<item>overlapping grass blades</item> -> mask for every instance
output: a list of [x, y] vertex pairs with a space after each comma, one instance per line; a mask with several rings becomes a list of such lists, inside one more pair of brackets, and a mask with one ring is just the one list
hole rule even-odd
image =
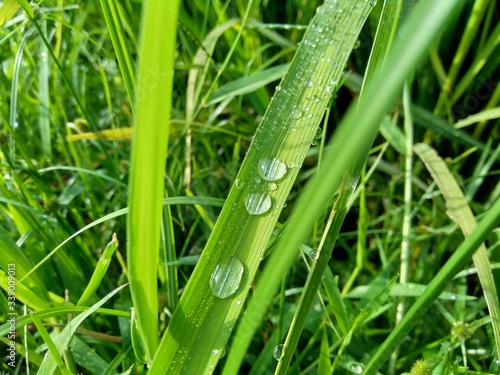
[[[339, 81], [346, 62], [373, 2], [365, 1], [352, 6], [351, 1], [327, 1], [318, 11], [301, 44], [260, 125], [208, 243], [188, 284], [156, 355], [151, 370], [151, 374], [171, 373], [194, 374], [212, 371], [225, 347], [227, 340], [248, 292], [248, 286], [253, 279], [267, 243], [272, 233], [280, 212], [318, 127], [326, 106]], [[210, 288], [211, 278], [217, 267], [235, 266], [234, 257], [244, 268], [244, 273], [236, 291], [232, 294], [218, 298]]]
[[[430, 146], [420, 143], [415, 146], [415, 151], [426, 165], [433, 178], [443, 195], [449, 214], [460, 227], [465, 237], [469, 237], [476, 227], [476, 223], [472, 211], [468, 205], [464, 195], [457, 182], [449, 170], [444, 162]], [[475, 253], [472, 258], [477, 271], [492, 320], [493, 330], [496, 342], [500, 342], [500, 315], [498, 295], [490, 265], [487, 251], [483, 243], [481, 244]], [[500, 359], [500, 347], [496, 347], [497, 354]]]
[[[261, 277], [264, 282], [257, 283], [257, 289], [237, 332], [226, 366], [230, 366], [233, 372], [241, 361], [251, 338], [261, 320], [264, 313], [278, 284], [279, 278], [288, 269], [294, 258], [300, 243], [304, 240], [316, 217], [320, 213], [328, 199], [340, 184], [342, 176], [355, 158], [365, 158], [386, 109], [392, 104], [404, 81], [429, 46], [448, 19], [464, 5], [457, 1], [438, 3], [431, 1], [422, 1], [417, 7], [406, 25], [404, 38], [396, 43], [387, 60], [386, 64], [379, 74], [376, 73], [366, 90], [357, 107], [357, 111], [352, 108], [345, 117], [333, 141], [338, 145], [342, 145], [342, 149], [331, 153], [325, 159], [324, 165], [333, 167], [312, 179], [309, 186], [298, 201], [295, 216], [290, 222], [274, 253], [271, 257]], [[353, 135], [352, 129], [357, 129]], [[399, 58], [406, 55], [405, 59]]]

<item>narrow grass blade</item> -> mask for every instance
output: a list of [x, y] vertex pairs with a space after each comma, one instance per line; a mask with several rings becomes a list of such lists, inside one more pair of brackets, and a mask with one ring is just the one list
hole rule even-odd
[[425, 292], [412, 306], [403, 318], [401, 322], [392, 332], [372, 357], [363, 372], [363, 375], [374, 375], [411, 330], [453, 278], [466, 264], [481, 244], [488, 236], [500, 223], [500, 200], [497, 200], [480, 222], [475, 230], [468, 236], [429, 284]]
[[115, 233], [113, 236], [112, 241], [107, 245], [96, 266], [93, 274], [85, 290], [79, 300], [77, 305], [83, 305], [89, 298], [93, 296], [101, 282], [107, 270], [112, 256], [118, 247], [118, 240]]
[[[84, 312], [89, 308], [86, 306], [61, 306], [63, 307], [58, 307], [41, 310], [36, 313], [40, 319], [45, 319], [53, 317], [63, 316], [67, 316], [69, 314], [73, 314], [75, 315]], [[113, 316], [126, 318], [130, 318], [130, 313], [126, 311], [100, 308], [95, 311], [95, 312], [100, 314]], [[33, 323], [32, 314], [30, 314], [17, 318], [15, 327], [17, 331], [18, 331], [25, 326]], [[0, 326], [0, 337], [6, 336], [8, 333], [11, 326], [10, 323], [6, 323]]]
[[[389, 106], [393, 104], [395, 96], [400, 91], [404, 81], [433, 41], [436, 35], [446, 24], [446, 20], [456, 12], [460, 11], [464, 3], [458, 0], [443, 2], [436, 2], [432, 0], [424, 0], [419, 3], [407, 23], [405, 37], [396, 43], [383, 68], [368, 85], [363, 96], [357, 106], [349, 110], [339, 127], [333, 140], [338, 148], [335, 152], [330, 152], [324, 159], [322, 174], [313, 177], [299, 199], [294, 214], [262, 273], [253, 297], [235, 335], [232, 348], [226, 361], [226, 368], [231, 368], [225, 374], [235, 373], [239, 367], [250, 341], [266, 310], [270, 303], [281, 278], [289, 268], [295, 258], [299, 246], [307, 236], [317, 217], [324, 209], [328, 199], [340, 185], [342, 176], [351, 165], [353, 160], [364, 160], [375, 136], [380, 122]], [[401, 59], [401, 55], [408, 58]]]
[[176, 33], [179, 1], [150, 0], [143, 4], [143, 9], [138, 76], [138, 86], [136, 96], [136, 116], [133, 135], [130, 178], [129, 185], [129, 213], [127, 217], [127, 246], [128, 266], [132, 299], [137, 315], [137, 322], [145, 342], [146, 357], [148, 361], [152, 359], [158, 345], [157, 271], [160, 245], [160, 233], [164, 184], [165, 159], [168, 143]]
[[330, 367], [331, 365], [328, 338], [326, 327], [324, 327], [323, 330], [322, 340], [321, 341], [320, 354], [317, 375], [330, 375], [331, 373]]
[[[84, 312], [73, 319], [69, 325], [60, 333], [55, 341], [55, 345], [57, 349], [57, 353], [62, 354], [69, 344], [78, 327], [82, 324], [84, 320], [110, 299], [113, 296], [127, 286], [127, 284], [119, 287], [110, 293], [98, 302]], [[58, 360], [56, 360], [57, 355], [52, 355], [49, 353], [45, 357], [43, 362], [39, 369], [38, 374], [44, 375], [45, 374], [52, 374], [58, 365]]]
[[[321, 283], [326, 268], [331, 257], [331, 250], [334, 246], [347, 213], [347, 207], [349, 199], [352, 195], [356, 186], [356, 179], [349, 175], [344, 178], [340, 189], [340, 193], [334, 205], [328, 222], [326, 226], [324, 235], [318, 249], [319, 253], [317, 259], [315, 259], [308, 276], [305, 286], [298, 304], [297, 311], [291, 325], [283, 347], [283, 355], [278, 364], [275, 374], [286, 374], [293, 355], [294, 355], [300, 336], [304, 327], [315, 296]], [[339, 315], [345, 319], [344, 312], [341, 308]], [[329, 302], [333, 304], [334, 300]], [[350, 328], [348, 321], [343, 324], [347, 323]]]
[[[40, 57], [38, 79], [39, 87], [39, 131], [41, 143], [42, 154], [46, 159], [50, 160], [52, 151], [51, 141], [50, 116], [49, 108], [50, 104], [49, 97], [50, 62], [47, 48], [45, 44], [41, 43], [39, 50], [39, 55]], [[42, 31], [46, 34], [46, 23], [44, 20], [41, 24]]]
[[[305, 36], [286, 75], [280, 85], [257, 131], [232, 189], [199, 262], [186, 288], [153, 362], [150, 374], [160, 374], [166, 372], [192, 374], [212, 371], [218, 360], [218, 354], [225, 345], [248, 291], [248, 287], [253, 279], [264, 250], [274, 228], [283, 205], [323, 116], [325, 107], [340, 80], [343, 69], [365, 19], [371, 9], [370, 2], [364, 2], [355, 7], [346, 0], [339, 2], [329, 1], [320, 8]], [[273, 184], [277, 185], [277, 189], [269, 188]]]
[[235, 80], [217, 89], [211, 94], [207, 100], [206, 106], [218, 103], [229, 98], [250, 93], [272, 82], [282, 78], [291, 64], [283, 64], [278, 66], [269, 68]]
[[132, 61], [130, 51], [130, 46], [127, 44], [118, 9], [118, 2], [111, 0], [100, 0], [100, 2], [107, 28], [109, 33], [124, 82], [125, 87], [131, 107], [133, 108], [135, 87], [135, 70]]
[[445, 98], [450, 95], [451, 92], [464, 61], [478, 31], [482, 20], [488, 7], [490, 0], [479, 0], [474, 2], [471, 16], [468, 18], [468, 22], [462, 37], [456, 53], [455, 54], [449, 71], [443, 85], [443, 89], [436, 108], [437, 114], [441, 110], [442, 106], [446, 101]]
[[[420, 143], [415, 146], [415, 151], [425, 164], [443, 195], [449, 214], [460, 227], [465, 237], [469, 237], [476, 227], [476, 222], [472, 211], [469, 206], [461, 189], [457, 182], [447, 167], [445, 163], [430, 146]], [[493, 329], [496, 342], [500, 344], [500, 309], [498, 295], [490, 265], [487, 251], [485, 245], [480, 245], [473, 257], [474, 264], [477, 269], [477, 271], [492, 320]], [[500, 359], [500, 346], [497, 345], [497, 354]]]
[[[66, 375], [70, 375], [71, 373], [67, 368], [64, 363], [59, 352], [57, 347], [39, 317], [35, 314], [33, 314], [32, 317], [33, 322], [41, 336], [44, 342], [48, 346], [48, 351], [45, 356], [46, 359], [51, 354], [55, 364], [62, 374]], [[41, 371], [41, 365], [40, 369], [37, 374], [45, 374]], [[53, 373], [55, 370], [55, 365], [52, 371]]]
[[[78, 235], [95, 226], [119, 216], [128, 214], [129, 210], [127, 207], [100, 218], [80, 229], [65, 240], [55, 248], [36, 265], [25, 274], [19, 281], [19, 283], [23, 282], [27, 278], [52, 256], [63, 246]], [[206, 204], [221, 207], [224, 203], [223, 199], [199, 197], [170, 197], [163, 200], [163, 205], [182, 204]]]

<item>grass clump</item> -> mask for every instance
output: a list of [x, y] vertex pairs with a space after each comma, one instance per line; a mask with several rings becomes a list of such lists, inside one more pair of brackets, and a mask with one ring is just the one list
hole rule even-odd
[[0, 7], [2, 71], [0, 158], [0, 229], [1, 341], [13, 348], [14, 360], [5, 358], [1, 370], [22, 373], [250, 374], [411, 373], [498, 373], [500, 339], [498, 254], [500, 210], [498, 126], [497, 6], [495, 1], [363, 1], [333, 0], [283, 3], [132, 0], [99, 2], [48, 0], [38, 4], [5, 0]]

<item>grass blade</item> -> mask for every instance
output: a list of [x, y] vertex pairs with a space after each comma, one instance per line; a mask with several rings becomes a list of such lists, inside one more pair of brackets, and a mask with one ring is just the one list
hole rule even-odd
[[135, 88], [135, 71], [127, 44], [125, 38], [119, 17], [118, 6], [116, 1], [108, 0], [100, 0], [100, 2], [104, 17], [113, 46], [123, 79], [128, 98], [132, 107]]
[[[476, 221], [463, 193], [454, 177], [448, 169], [445, 163], [430, 146], [421, 143], [415, 146], [415, 151], [424, 162], [426, 166], [443, 195], [450, 215], [459, 225], [465, 237], [467, 237], [473, 232], [476, 227]], [[491, 268], [487, 251], [484, 245], [480, 245], [473, 257], [473, 258], [492, 320], [493, 329], [496, 342], [500, 344], [500, 309], [498, 296]], [[500, 359], [500, 347], [497, 346], [497, 354]]]
[[497, 226], [500, 222], [500, 200], [497, 200], [472, 233], [465, 240], [429, 284], [425, 292], [412, 306], [403, 318], [401, 322], [393, 331], [372, 357], [364, 370], [363, 375], [374, 375], [410, 331], [416, 323], [425, 313], [439, 295], [449, 283], [452, 279], [465, 265], [480, 245]]
[[[352, 8], [347, 1], [339, 2], [327, 2], [318, 12], [306, 34], [285, 77], [279, 86], [250, 147], [237, 178], [200, 260], [188, 284], [156, 355], [150, 373], [157, 374], [166, 372], [191, 374], [210, 372], [218, 361], [217, 353], [224, 347], [247, 294], [249, 284], [253, 279], [263, 251], [271, 235], [284, 202], [289, 192], [323, 115], [325, 107], [340, 78], [347, 59], [362, 25], [371, 7], [368, 2]], [[215, 296], [210, 286], [211, 275], [221, 269], [226, 270], [229, 276], [234, 276], [241, 269], [240, 264], [245, 268], [238, 287], [232, 294]], [[279, 185], [278, 189], [269, 191], [268, 184], [275, 182]], [[343, 12], [335, 12], [341, 8]]]
[[[127, 283], [114, 290], [98, 302], [89, 308], [84, 312], [73, 319], [70, 324], [67, 325], [59, 335], [55, 341], [55, 345], [57, 349], [57, 353], [62, 354], [69, 344], [78, 327], [82, 324], [84, 320], [110, 299], [114, 295], [127, 286]], [[45, 356], [44, 360], [39, 369], [38, 374], [52, 374], [58, 365], [58, 360], [56, 360], [57, 355], [49, 355], [51, 354]], [[38, 318], [37, 316], [34, 321]]]
[[157, 299], [157, 272], [160, 244], [160, 233], [162, 210], [162, 201], [164, 194], [164, 181], [165, 159], [168, 142], [177, 19], [179, 1], [148, 0], [144, 5], [143, 12], [140, 49], [140, 58], [138, 72], [138, 86], [136, 94], [136, 114], [132, 145], [131, 168], [129, 187], [129, 213], [127, 219], [127, 245], [128, 265], [132, 299], [137, 315], [137, 322], [143, 338], [147, 361], [151, 360], [158, 346]]
[[[321, 175], [316, 175], [310, 182], [297, 203], [295, 213], [261, 275], [260, 282], [236, 333], [232, 348], [226, 363], [226, 367], [231, 366], [232, 372], [225, 373], [232, 374], [241, 362], [255, 331], [272, 299], [281, 277], [289, 268], [295, 258], [299, 246], [307, 236], [316, 218], [323, 210], [329, 198], [340, 185], [342, 176], [352, 164], [352, 160], [364, 160], [375, 136], [380, 122], [389, 106], [393, 103], [396, 94], [400, 91], [404, 81], [433, 41], [435, 36], [446, 24], [446, 20], [465, 5], [457, 0], [437, 3], [431, 0], [423, 0], [415, 9], [406, 26], [405, 37], [396, 43], [380, 73], [369, 83], [363, 96], [357, 106], [358, 110], [351, 108], [344, 118], [332, 142], [343, 147], [335, 152], [330, 152], [326, 157], [323, 165], [327, 166]], [[399, 56], [408, 56], [402, 61]]]

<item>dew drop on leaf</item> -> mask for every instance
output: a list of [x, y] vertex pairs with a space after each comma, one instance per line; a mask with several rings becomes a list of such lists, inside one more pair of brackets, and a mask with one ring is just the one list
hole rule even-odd
[[277, 361], [281, 360], [282, 357], [284, 352], [284, 345], [280, 344], [281, 345], [277, 345], [273, 350], [273, 356]]
[[314, 250], [312, 250], [311, 252], [310, 250], [309, 257], [311, 261], [316, 261], [318, 259], [319, 253], [318, 251]]
[[226, 262], [218, 264], [216, 266], [210, 277], [210, 287], [215, 296], [222, 299], [229, 297], [236, 292], [240, 284], [244, 271], [243, 265], [238, 258], [233, 256], [229, 258]]
[[303, 113], [303, 111], [299, 108], [296, 107], [292, 109], [291, 114], [291, 118], [295, 120], [300, 119], [302, 117]]
[[258, 167], [259, 174], [264, 180], [273, 182], [278, 180], [282, 178], [286, 173], [287, 169], [286, 164], [282, 162], [276, 158], [271, 159], [264, 159], [260, 160]]
[[270, 209], [272, 203], [271, 199], [269, 195], [265, 193], [253, 193], [246, 197], [245, 204], [247, 210], [250, 215], [260, 215], [266, 212]]

